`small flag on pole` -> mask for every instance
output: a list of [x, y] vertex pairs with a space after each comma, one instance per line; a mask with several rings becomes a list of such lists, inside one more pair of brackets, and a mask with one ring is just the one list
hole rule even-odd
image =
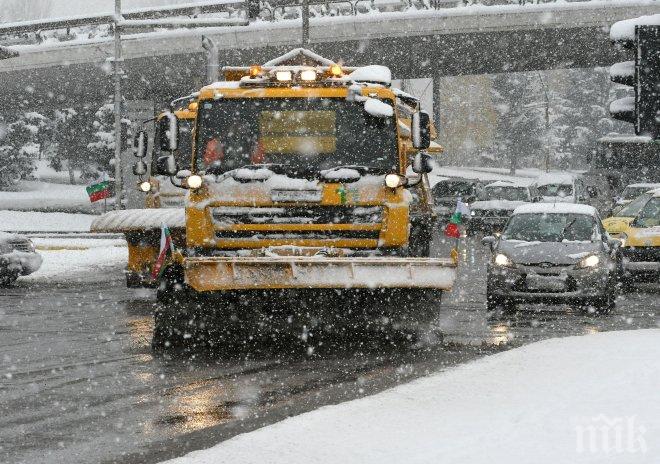
[[104, 171], [98, 179], [85, 188], [89, 197], [91, 203], [104, 199], [108, 198], [110, 195], [110, 191], [109, 180], [108, 176]]
[[450, 218], [448, 223], [445, 229], [444, 233], [447, 237], [456, 238], [460, 238], [460, 231], [459, 226], [463, 220], [463, 216], [470, 216], [470, 209], [468, 205], [462, 202], [460, 198], [457, 201], [456, 209]]
[[160, 278], [164, 269], [163, 265], [167, 256], [168, 252], [174, 252], [174, 247], [169, 228], [164, 224], [162, 224], [161, 229], [161, 233], [160, 248], [158, 256], [156, 261], [152, 270], [152, 278], [156, 279]]

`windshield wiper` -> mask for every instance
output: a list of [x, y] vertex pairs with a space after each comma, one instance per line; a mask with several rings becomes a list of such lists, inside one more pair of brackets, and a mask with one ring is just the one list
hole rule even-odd
[[569, 223], [564, 226], [560, 235], [560, 242], [564, 240], [565, 236], [565, 234], [573, 225], [576, 222], [577, 218], [573, 218]]

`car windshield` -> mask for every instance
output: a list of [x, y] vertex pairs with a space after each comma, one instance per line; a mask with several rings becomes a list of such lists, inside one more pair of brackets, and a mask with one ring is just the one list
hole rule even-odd
[[454, 198], [457, 197], [465, 197], [474, 195], [475, 188], [473, 183], [462, 181], [443, 181], [445, 182], [440, 182], [434, 186], [432, 190], [434, 198], [450, 197]]
[[574, 241], [594, 241], [598, 236], [598, 228], [593, 216], [581, 214], [555, 213], [531, 213], [527, 214], [516, 214], [510, 219], [502, 236], [503, 240], [515, 240], [549, 242]]
[[202, 102], [199, 112], [195, 167], [197, 171], [205, 171], [212, 166], [215, 171], [226, 171], [254, 164], [278, 164], [290, 169], [286, 172], [316, 172], [341, 166], [364, 166], [375, 172], [387, 173], [397, 169], [398, 158], [396, 126], [394, 117], [375, 117], [366, 112], [362, 103], [335, 98], [272, 98], [268, 99], [230, 99]]
[[619, 210], [616, 215], [620, 217], [635, 217], [649, 200], [651, 197], [651, 195], [641, 195], [635, 199], [630, 203]]
[[496, 187], [486, 187], [480, 196], [480, 200], [499, 200], [522, 201], [526, 201], [530, 200], [527, 188], [521, 187], [498, 186]]
[[653, 197], [642, 208], [632, 224], [633, 227], [646, 228], [660, 226], [660, 197]]
[[541, 196], [550, 197], [566, 197], [571, 196], [573, 192], [573, 188], [571, 184], [546, 184], [538, 186], [538, 191]]
[[620, 197], [626, 200], [631, 200], [642, 194], [646, 192], [651, 189], [648, 187], [635, 187], [627, 186], [623, 191]]

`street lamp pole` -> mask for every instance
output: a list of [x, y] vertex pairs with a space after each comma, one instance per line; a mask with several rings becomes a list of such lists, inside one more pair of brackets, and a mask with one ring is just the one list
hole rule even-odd
[[122, 109], [122, 91], [121, 87], [122, 71], [121, 63], [122, 61], [122, 49], [120, 29], [119, 23], [121, 19], [121, 0], [115, 0], [114, 37], [115, 52], [114, 57], [114, 105], [115, 123], [114, 122], [115, 135], [115, 210], [121, 210], [122, 184], [121, 152], [122, 148], [121, 144], [122, 140], [121, 137], [122, 133], [121, 129]]
[[310, 40], [309, 39], [309, 0], [303, 0], [302, 3], [302, 47], [304, 48], [308, 46]]
[[538, 72], [539, 79], [541, 83], [544, 94], [545, 106], [545, 157], [545, 172], [549, 172], [550, 158], [550, 154], [549, 131], [550, 127], [549, 114], [549, 103], [548, 90], [542, 76], [540, 72]]

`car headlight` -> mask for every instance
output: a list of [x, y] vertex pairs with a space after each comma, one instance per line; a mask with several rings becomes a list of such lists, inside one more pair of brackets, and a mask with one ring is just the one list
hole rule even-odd
[[147, 193], [151, 190], [151, 183], [148, 181], [144, 181], [139, 184], [139, 188], [142, 192]]
[[202, 177], [198, 175], [192, 175], [187, 178], [187, 186], [192, 189], [197, 189], [201, 187], [202, 183]]
[[405, 177], [395, 173], [390, 173], [385, 176], [385, 185], [390, 188], [396, 188], [405, 185], [406, 180]]
[[595, 255], [591, 255], [584, 258], [578, 262], [578, 267], [583, 268], [592, 268], [596, 266], [600, 263], [600, 258]]
[[494, 263], [499, 266], [508, 267], [514, 266], [513, 265], [513, 263], [510, 258], [503, 254], [500, 253], [494, 256]]

